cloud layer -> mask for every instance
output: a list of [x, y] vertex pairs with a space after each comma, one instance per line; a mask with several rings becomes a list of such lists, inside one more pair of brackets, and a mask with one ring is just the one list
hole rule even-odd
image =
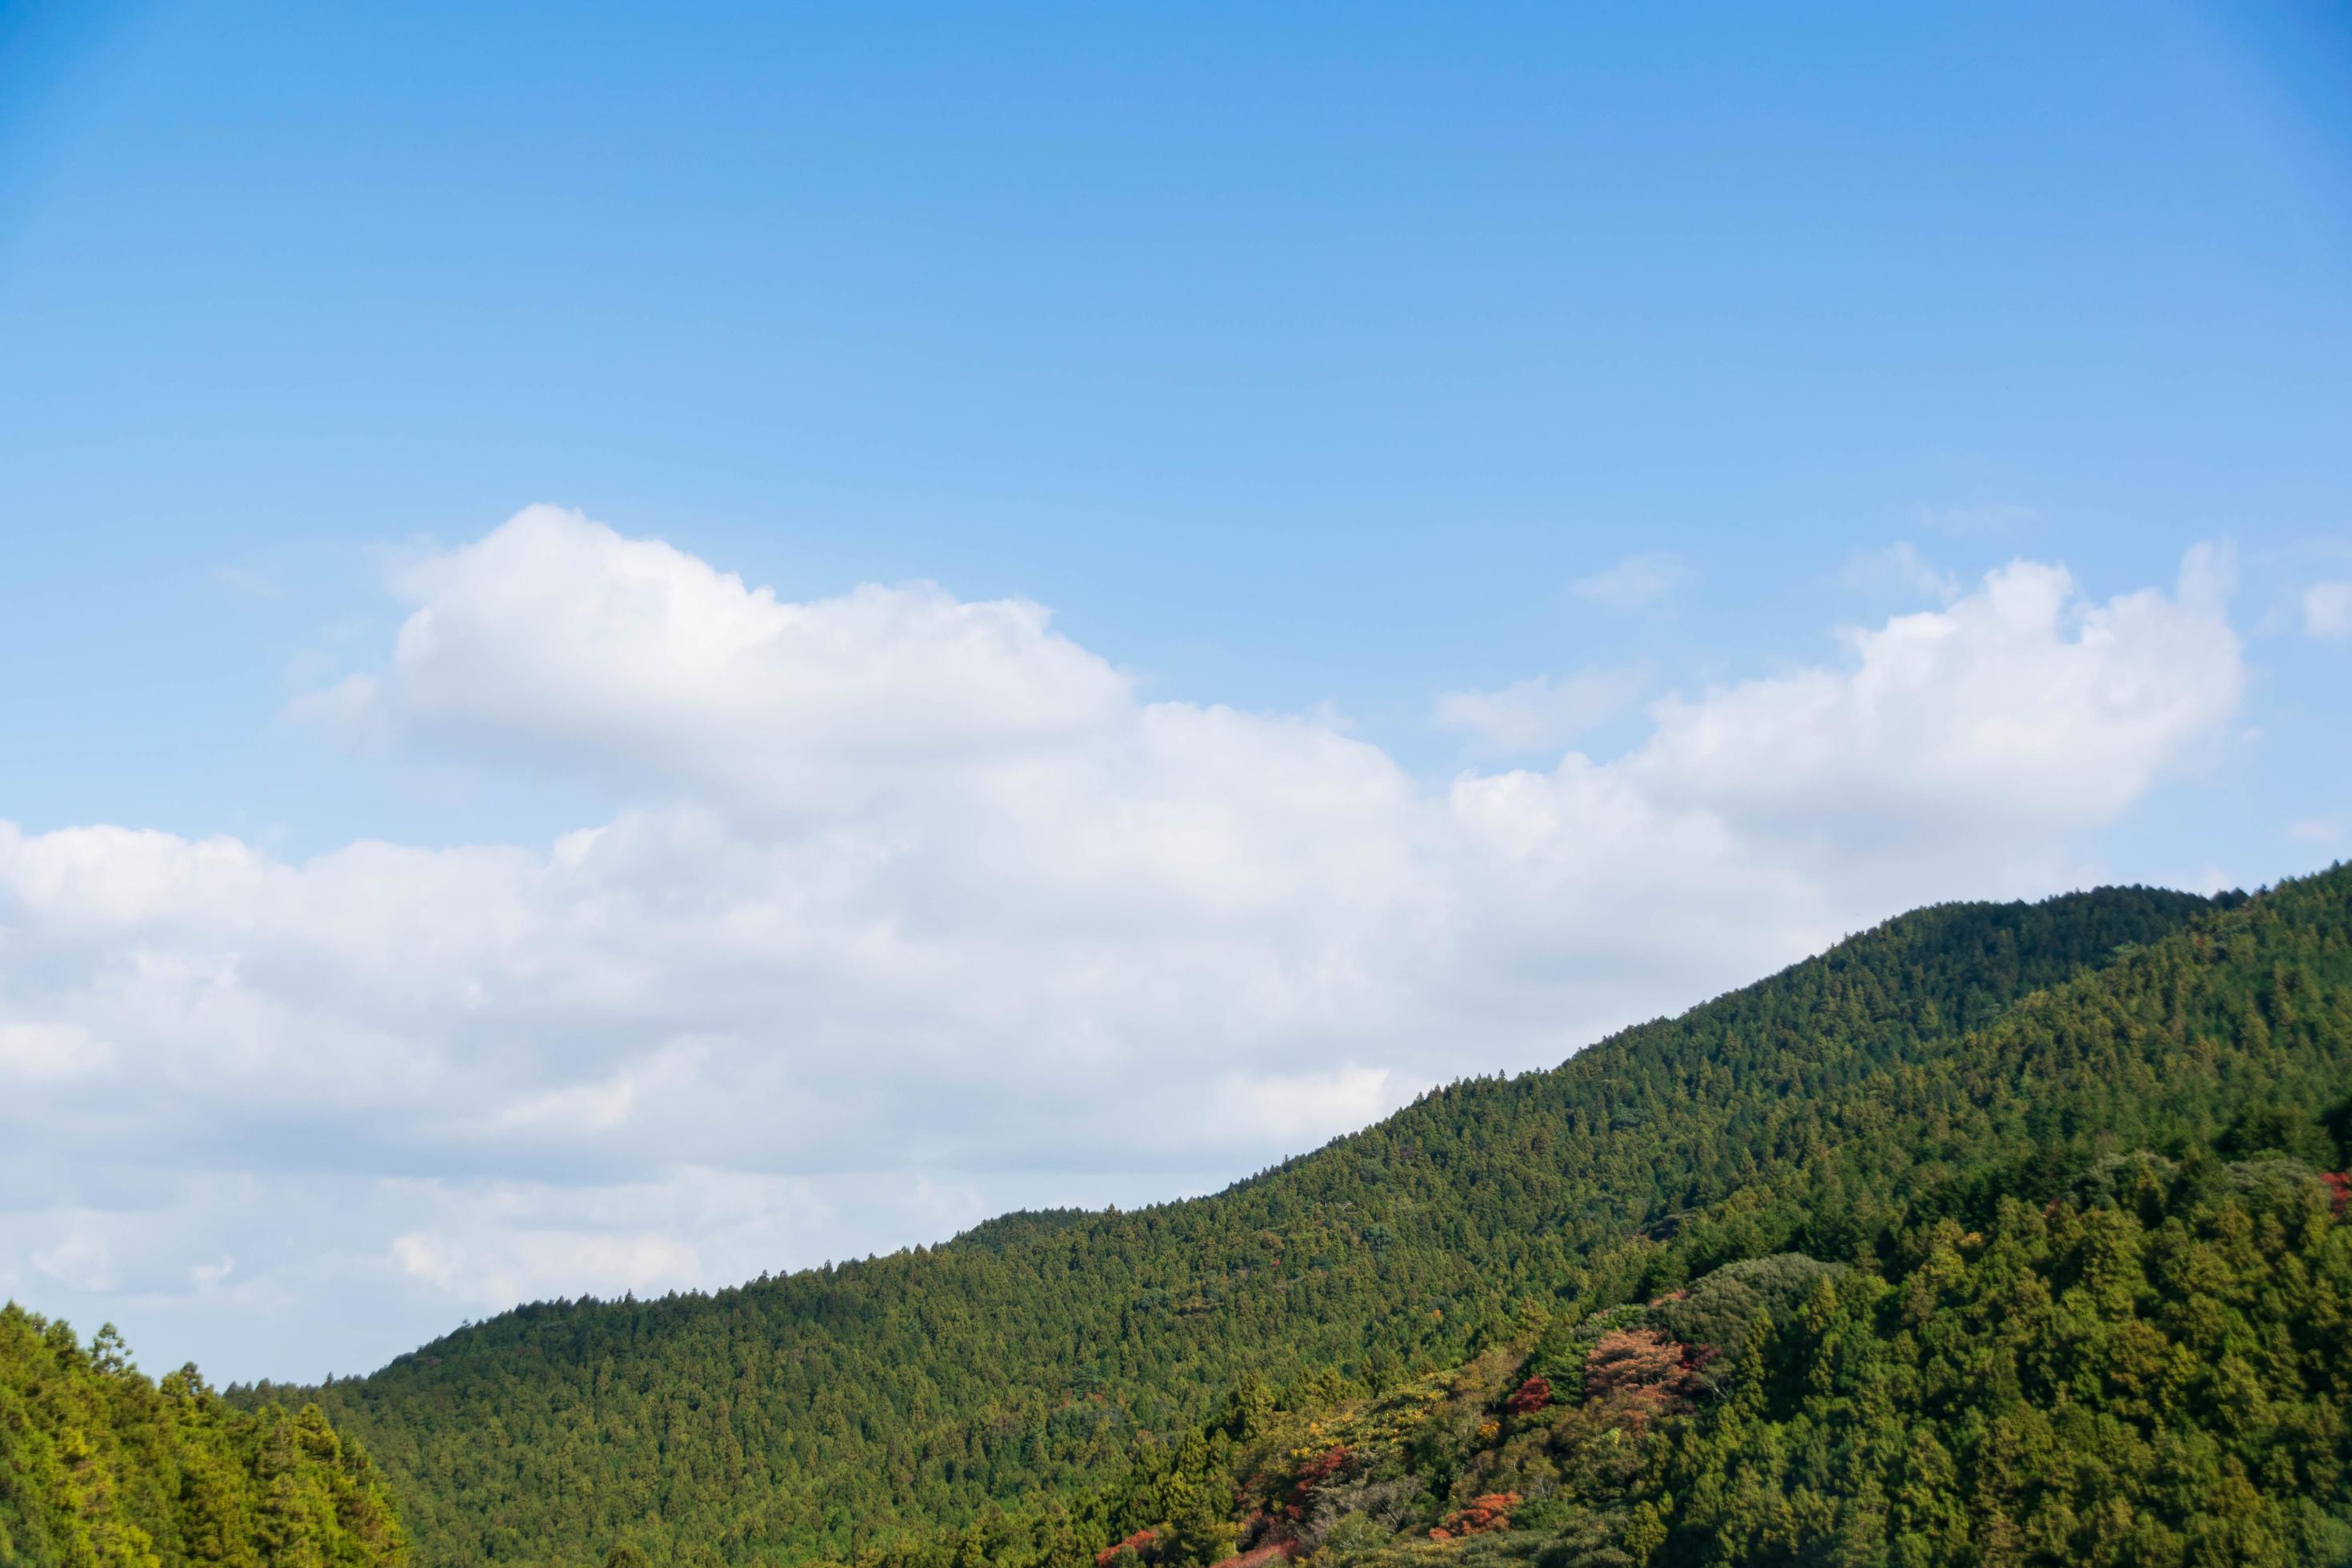
[[[295, 713], [355, 743], [566, 771], [610, 787], [611, 816], [542, 845], [421, 847], [362, 842], [296, 864], [247, 843], [95, 826], [32, 836], [0, 823], [0, 1289], [58, 1307], [118, 1306], [226, 1336], [227, 1371], [303, 1373], [382, 1359], [456, 1316], [534, 1296], [709, 1284], [945, 1234], [1014, 1202], [1135, 1200], [1238, 1174], [1369, 1120], [1444, 1077], [1554, 1062], [1611, 1026], [1699, 1000], [1923, 899], [2045, 891], [2087, 876], [2083, 838], [2222, 731], [2244, 679], [2221, 562], [2194, 554], [2176, 587], [2088, 604], [2061, 567], [2019, 562], [1935, 609], [1847, 634], [1837, 663], [1659, 699], [1632, 751], [1429, 782], [1324, 719], [1143, 699], [1127, 672], [1055, 633], [1041, 606], [899, 585], [793, 605], [673, 548], [537, 507], [397, 579], [409, 615], [380, 668], [299, 700]], [[1564, 744], [1590, 711], [1630, 700], [1622, 676], [1567, 670], [1455, 701], [1451, 720], [1516, 752]], [[268, 1359], [296, 1322], [312, 1325], [292, 1366]]]

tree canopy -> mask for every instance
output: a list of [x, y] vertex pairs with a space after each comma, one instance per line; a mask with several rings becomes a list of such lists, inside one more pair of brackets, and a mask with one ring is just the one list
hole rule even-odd
[[[1626, 1471], [1617, 1525], [1529, 1471], [1462, 1496], [1455, 1482], [1531, 1413], [1486, 1410], [1469, 1430], [1418, 1426], [1413, 1468], [1362, 1483], [1396, 1495], [1335, 1518], [1329, 1549], [1474, 1551], [1582, 1533], [1629, 1561], [1682, 1562], [1696, 1539], [1746, 1542], [1729, 1561], [1773, 1561], [1795, 1541], [1864, 1540], [1876, 1508], [1885, 1561], [1955, 1561], [1957, 1535], [1899, 1497], [2021, 1485], [2003, 1510], [2035, 1552], [2058, 1538], [2042, 1500], [2154, 1520], [2192, 1552], [2212, 1552], [2118, 1479], [2065, 1489], [2042, 1468], [2074, 1461], [2077, 1421], [2133, 1420], [2107, 1384], [2018, 1386], [2043, 1419], [1997, 1476], [1944, 1367], [1994, 1360], [1943, 1273], [2004, 1303], [2029, 1273], [2058, 1301], [2074, 1287], [2079, 1215], [2125, 1213], [2096, 1184], [2143, 1182], [2117, 1159], [2170, 1161], [2159, 1205], [2130, 1208], [2143, 1262], [2240, 1213], [2258, 1230], [2288, 1211], [2212, 1173], [2294, 1161], [2303, 1204], [2342, 1167], [2352, 1060], [2352, 874], [2339, 869], [2244, 900], [2118, 889], [2030, 904], [1941, 906], [1913, 913], [1682, 1016], [1630, 1028], [1548, 1072], [1455, 1083], [1376, 1126], [1204, 1199], [1129, 1212], [1008, 1215], [944, 1246], [656, 1301], [535, 1303], [447, 1336], [369, 1376], [304, 1392], [380, 1458], [428, 1563], [586, 1563], [626, 1542], [656, 1563], [971, 1560], [1071, 1568], [1112, 1548], [1165, 1563], [1249, 1542], [1246, 1475], [1185, 1445], [1292, 1412], [1447, 1387], [1463, 1367], [1533, 1364], [1554, 1410], [1644, 1410], [1643, 1432], [1714, 1433], [1722, 1466]], [[2296, 1446], [2178, 1449], [2149, 1436], [2151, 1476], [2200, 1465], [2270, 1506], [2292, 1492], [2340, 1513], [2342, 1477], [2317, 1458], [2341, 1433], [2341, 1394], [2311, 1385], [2300, 1351], [2243, 1363], [2273, 1411], [2298, 1408]], [[1852, 1320], [1900, 1415], [1901, 1442], [1815, 1464], [1820, 1431], [1782, 1373], [1812, 1353], [1790, 1348]], [[2323, 1277], [2340, 1244], [2326, 1215], [2316, 1237], [2234, 1253], [2247, 1334], [2268, 1343], [2305, 1331], [2263, 1271]], [[2109, 1292], [2102, 1321], [2139, 1356], [2204, 1355], [2235, 1333], [2180, 1323]], [[1559, 1323], [1612, 1325], [1601, 1369], [1539, 1337]], [[1720, 1495], [1796, 1519], [1739, 1534], [1706, 1508]], [[2200, 1383], [2146, 1416], [2166, 1430], [2203, 1421]], [[2262, 1541], [2317, 1541], [2316, 1524], [2263, 1515]], [[1935, 1289], [1927, 1319], [1901, 1319], [1923, 1277]], [[2178, 1277], [2142, 1273], [2149, 1303], [2170, 1300]]]
[[83, 1346], [69, 1329], [10, 1304], [0, 1310], [0, 1563], [16, 1568], [394, 1568], [408, 1561], [407, 1544], [381, 1478], [359, 1447], [339, 1436], [314, 1403], [290, 1413], [274, 1403], [241, 1411], [224, 1401], [190, 1365], [152, 1382], [137, 1370], [110, 1324]]

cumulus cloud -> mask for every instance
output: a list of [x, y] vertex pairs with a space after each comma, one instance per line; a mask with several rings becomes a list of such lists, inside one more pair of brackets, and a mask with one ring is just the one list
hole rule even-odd
[[366, 741], [416, 736], [466, 750], [659, 773], [789, 806], [827, 803], [887, 784], [894, 775], [987, 757], [1033, 754], [1095, 729], [1129, 700], [1126, 679], [1105, 661], [1051, 632], [1044, 608], [1024, 601], [959, 602], [930, 584], [862, 587], [837, 598], [793, 604], [657, 541], [628, 540], [571, 511], [531, 507], [481, 541], [399, 573], [394, 589], [412, 605], [383, 675], [358, 676], [297, 703], [294, 710]]
[[1879, 628], [1848, 632], [1848, 664], [1668, 698], [1656, 708], [1657, 733], [1628, 764], [1661, 797], [1694, 799], [1746, 822], [1833, 824], [1859, 817], [1943, 831], [1960, 822], [1990, 835], [2088, 824], [2110, 817], [2143, 791], [2189, 738], [2211, 734], [2237, 706], [2243, 680], [2238, 639], [2222, 613], [2231, 581], [2227, 558], [2202, 548], [2186, 561], [2174, 595], [2149, 590], [2088, 606], [2063, 568], [2020, 562], [1989, 574], [1978, 591], [1945, 610], [1899, 616]]
[[1606, 570], [1577, 579], [1569, 586], [1571, 595], [1595, 605], [1620, 608], [1638, 607], [1664, 597], [1687, 575], [1687, 565], [1679, 556], [1664, 552], [1648, 552], [1629, 556]]
[[[1059, 637], [1040, 607], [900, 586], [790, 604], [669, 546], [541, 508], [400, 574], [408, 616], [378, 669], [304, 710], [394, 746], [570, 770], [616, 786], [612, 815], [542, 844], [426, 847], [365, 842], [292, 861], [247, 842], [100, 826], [0, 836], [0, 1250], [112, 1310], [100, 1285], [228, 1334], [230, 1373], [302, 1372], [389, 1355], [467, 1310], [536, 1296], [707, 1284], [928, 1238], [1000, 1207], [1198, 1191], [1370, 1120], [1439, 1079], [1555, 1062], [1612, 1026], [1702, 999], [1923, 899], [2043, 892], [2085, 875], [2081, 838], [2224, 731], [2243, 679], [2219, 557], [2192, 555], [2177, 586], [2090, 603], [2061, 567], [2017, 562], [1941, 607], [1846, 633], [1834, 662], [1659, 699], [1631, 751], [1425, 782], [1328, 719], [1145, 700], [1109, 661]], [[1559, 743], [1597, 700], [1571, 676], [1459, 699], [1457, 723], [1518, 750]], [[269, 1362], [307, 1324], [299, 1364]]]

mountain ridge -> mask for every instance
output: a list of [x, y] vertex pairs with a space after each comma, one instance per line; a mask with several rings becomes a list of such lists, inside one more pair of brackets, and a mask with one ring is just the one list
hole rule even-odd
[[[1855, 1189], [1828, 1151], [1847, 1143], [1887, 1165], [1906, 1157], [1886, 1113], [1930, 1126], [1981, 1098], [2001, 1139], [2022, 1113], [1997, 1089], [1930, 1070], [2024, 1001], [2164, 950], [2175, 964], [2198, 931], [2266, 902], [2113, 889], [2027, 905], [1940, 905], [1910, 913], [1675, 1018], [1633, 1026], [1543, 1072], [1449, 1085], [1376, 1125], [1203, 1198], [1117, 1214], [1002, 1217], [947, 1244], [716, 1292], [625, 1304], [538, 1303], [483, 1322], [318, 1394], [399, 1476], [427, 1561], [557, 1562], [558, 1535], [633, 1533], [681, 1560], [807, 1560], [942, 1525], [1023, 1494], [1075, 1489], [1118, 1468], [1139, 1433], [1172, 1430], [1244, 1375], [1291, 1380], [1332, 1364], [1372, 1381], [1456, 1359], [1508, 1327], [1522, 1299], [1632, 1299], [1738, 1258], [1795, 1248], [1833, 1258], [1862, 1252], [1888, 1213], [1883, 1194]], [[1966, 1176], [1948, 1148], [1895, 1188], [1965, 1205]], [[2071, 1111], [2084, 1127], [2133, 1120], [2066, 1066]], [[2344, 902], [2341, 869], [2275, 891], [2304, 914]], [[589, 1518], [566, 1523], [561, 1498], [597, 1499]], [[1638, 1135], [1664, 1125], [1675, 1133], [1670, 1159]]]

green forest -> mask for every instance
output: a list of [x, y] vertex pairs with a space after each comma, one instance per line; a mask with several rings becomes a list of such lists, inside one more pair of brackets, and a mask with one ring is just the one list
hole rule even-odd
[[11, 1303], [0, 1310], [0, 1563], [11, 1568], [157, 1568], [185, 1563], [254, 1568], [388, 1568], [409, 1562], [406, 1542], [381, 1477], [357, 1446], [339, 1436], [315, 1405], [236, 1409], [188, 1366], [152, 1381], [139, 1372], [110, 1325], [83, 1345], [66, 1324], [47, 1321]]
[[[139, 1435], [200, 1403], [205, 1451], [244, 1456], [238, 1519], [256, 1530], [278, 1494], [380, 1509], [373, 1455], [422, 1564], [839, 1563], [872, 1568], [1239, 1568], [1637, 1564], [2352, 1564], [2352, 869], [2340, 868], [2246, 900], [2122, 888], [2025, 904], [1937, 906], [1902, 917], [1738, 993], [1603, 1040], [1548, 1072], [1452, 1084], [1378, 1125], [1205, 1198], [1134, 1211], [1008, 1215], [941, 1246], [659, 1300], [541, 1302], [460, 1330], [362, 1379], [208, 1394], [190, 1372], [154, 1388], [20, 1313], [9, 1330], [58, 1370], [12, 1376], [0, 1440], [111, 1444], [105, 1486], [153, 1498], [89, 1510], [65, 1457], [0, 1499], [0, 1522], [135, 1521], [163, 1562], [210, 1562], [173, 1510], [192, 1470]], [[398, 1552], [397, 1536], [348, 1525], [331, 1551]]]

